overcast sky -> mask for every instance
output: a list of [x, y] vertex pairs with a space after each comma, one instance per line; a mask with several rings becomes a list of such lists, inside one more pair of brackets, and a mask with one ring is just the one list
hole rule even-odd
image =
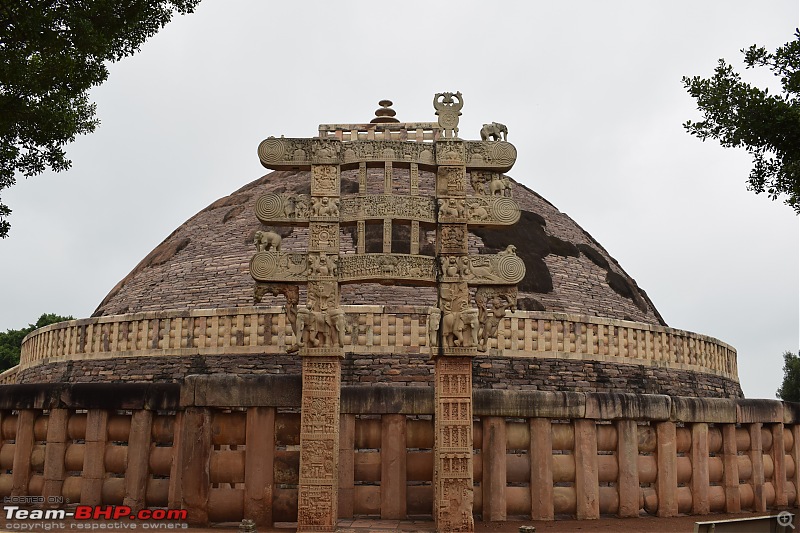
[[[737, 347], [742, 388], [747, 396], [773, 398], [782, 378], [782, 352], [800, 348], [798, 307], [798, 219], [789, 207], [745, 190], [751, 159], [744, 150], [722, 149], [715, 141], [702, 142], [684, 132], [682, 122], [701, 116], [680, 82], [683, 75], [710, 76], [720, 57], [742, 68], [740, 49], [756, 43], [772, 49], [790, 40], [798, 22], [798, 0], [741, 1], [403, 2], [278, 2], [203, 0], [194, 15], [179, 17], [143, 46], [141, 53], [112, 66], [109, 81], [92, 92], [101, 126], [66, 149], [74, 164], [70, 171], [22, 180], [2, 197], [13, 211], [11, 236], [0, 243], [0, 330], [24, 327], [45, 311], [86, 318], [119, 280], [180, 224], [206, 206], [265, 173], [256, 156], [257, 144], [268, 135], [315, 136], [318, 123], [369, 122], [380, 99], [392, 99], [400, 121], [434, 121], [433, 94], [460, 90], [465, 98], [460, 137], [477, 139], [483, 122], [504, 122], [520, 155], [509, 175], [541, 194], [596, 238], [649, 295], [670, 326], [713, 336]], [[770, 75], [747, 71], [746, 80], [778, 87]]]

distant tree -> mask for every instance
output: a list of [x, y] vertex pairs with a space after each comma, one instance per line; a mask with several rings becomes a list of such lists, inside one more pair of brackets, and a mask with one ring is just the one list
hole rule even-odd
[[800, 352], [796, 354], [788, 351], [783, 354], [784, 362], [784, 378], [781, 386], [777, 391], [776, 396], [785, 401], [800, 402]]
[[[88, 90], [104, 82], [108, 76], [107, 64], [136, 53], [146, 40], [160, 30], [171, 18], [174, 12], [191, 13], [200, 0], [94, 0], [87, 2], [75, 2], [64, 0], [27, 0], [0, 3], [0, 191], [14, 184], [18, 174], [28, 177], [42, 173], [47, 167], [57, 172], [69, 169], [70, 164], [63, 147], [80, 135], [94, 131], [99, 122], [95, 117], [95, 104], [89, 102]], [[0, 201], [0, 238], [6, 237], [10, 228], [7, 218], [12, 211]]]
[[785, 196], [785, 202], [800, 215], [800, 30], [795, 30], [795, 39], [778, 48], [774, 53], [769, 53], [762, 47], [753, 46], [743, 51], [746, 68], [766, 67], [776, 76], [780, 77], [782, 92], [776, 95], [743, 82], [740, 75], [721, 58], [712, 78], [684, 77], [683, 82], [690, 95], [696, 99], [699, 110], [703, 112], [703, 120], [696, 122], [688, 121], [683, 125], [687, 131], [704, 141], [708, 138], [717, 139], [723, 147], [744, 147], [752, 154], [754, 165], [748, 180], [748, 189], [758, 194], [766, 191], [772, 201]]
[[17, 330], [8, 330], [4, 333], [0, 333], [0, 372], [19, 364], [22, 342], [25, 336], [34, 330], [45, 326], [51, 324], [74, 319], [72, 316], [62, 316], [47, 313], [40, 316], [35, 324], [29, 324], [28, 327]]

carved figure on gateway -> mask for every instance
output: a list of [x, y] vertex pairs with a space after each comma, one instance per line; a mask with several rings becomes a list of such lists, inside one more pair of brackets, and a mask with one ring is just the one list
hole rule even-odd
[[481, 138], [484, 141], [488, 141], [490, 136], [495, 141], [501, 140], [501, 135], [503, 142], [507, 140], [508, 129], [504, 124], [493, 122], [489, 124], [484, 124], [480, 132]]
[[254, 238], [254, 243], [258, 252], [263, 252], [272, 249], [276, 251], [280, 251], [280, 248], [282, 239], [280, 235], [271, 231], [256, 231]]

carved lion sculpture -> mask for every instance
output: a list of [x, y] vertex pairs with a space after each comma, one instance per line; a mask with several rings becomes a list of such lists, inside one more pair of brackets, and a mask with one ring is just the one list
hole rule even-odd
[[494, 141], [501, 141], [501, 134], [503, 142], [507, 140], [508, 131], [506, 126], [500, 123], [494, 122], [490, 124], [484, 124], [480, 132], [482, 141], [487, 141], [491, 136]]
[[254, 243], [258, 252], [267, 251], [271, 249], [276, 251], [280, 251], [280, 248], [282, 239], [280, 235], [271, 231], [256, 231], [254, 238]]

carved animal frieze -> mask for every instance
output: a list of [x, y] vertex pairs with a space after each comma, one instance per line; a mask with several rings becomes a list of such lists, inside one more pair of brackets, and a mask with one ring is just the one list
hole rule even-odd
[[309, 214], [310, 218], [314, 220], [329, 220], [327, 219], [338, 220], [339, 214], [339, 208], [340, 202], [339, 198], [333, 197], [313, 197], [311, 200], [311, 206]]
[[308, 277], [316, 279], [321, 278], [336, 278], [338, 275], [338, 255], [328, 254], [324, 252], [318, 253], [308, 253]]
[[438, 210], [438, 218], [440, 222], [466, 222], [466, 213], [465, 198], [437, 198]]

